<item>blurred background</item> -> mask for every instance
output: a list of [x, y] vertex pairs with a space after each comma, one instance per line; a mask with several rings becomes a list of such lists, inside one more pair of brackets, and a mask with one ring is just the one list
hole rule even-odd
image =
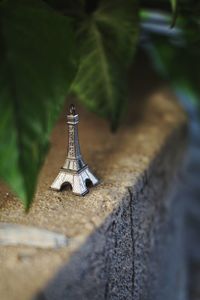
[[[0, 80], [0, 176], [23, 202], [25, 209], [29, 210], [35, 191], [38, 175], [49, 147], [49, 138], [56, 121], [63, 110], [68, 94], [75, 95], [79, 102], [87, 109], [106, 119], [112, 131], [115, 132], [123, 122], [128, 105], [126, 100], [129, 88], [127, 84], [130, 73], [136, 78], [140, 68], [149, 68], [158, 81], [168, 82], [188, 115], [188, 146], [183, 173], [181, 177], [182, 189], [179, 195], [187, 205], [187, 229], [188, 267], [190, 271], [189, 282], [189, 296], [191, 300], [200, 299], [200, 124], [199, 120], [200, 108], [200, 1], [196, 0], [71, 0], [37, 0], [33, 1], [19, 0], [0, 1], [0, 59], [1, 63]], [[140, 117], [141, 105], [135, 97], [134, 108], [134, 116]], [[141, 87], [149, 80], [140, 78]]]
[[[167, 80], [176, 94], [178, 99], [188, 115], [188, 135], [189, 135], [187, 152], [183, 170], [183, 176], [181, 176], [181, 190], [177, 197], [181, 197], [182, 201], [186, 203], [186, 225], [187, 231], [186, 247], [188, 255], [188, 271], [189, 269], [188, 280], [189, 284], [188, 289], [188, 295], [189, 299], [196, 300], [200, 299], [200, 187], [200, 134], [199, 111], [199, 88], [200, 78], [199, 72], [200, 62], [199, 58], [200, 52], [199, 34], [198, 30], [200, 24], [199, 5], [196, 1], [186, 2], [188, 6], [183, 16], [178, 16], [173, 27], [169, 28], [170, 15], [165, 13], [161, 10], [151, 10], [142, 11], [141, 34], [140, 44], [151, 61], [156, 72]], [[180, 0], [179, 5], [183, 4]], [[193, 10], [194, 6], [197, 9]]]

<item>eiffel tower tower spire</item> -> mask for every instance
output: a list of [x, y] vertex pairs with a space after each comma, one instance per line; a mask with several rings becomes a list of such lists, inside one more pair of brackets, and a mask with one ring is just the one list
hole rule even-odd
[[68, 151], [66, 160], [58, 175], [54, 181], [51, 186], [52, 189], [59, 191], [64, 184], [68, 183], [71, 185], [73, 193], [79, 195], [85, 195], [88, 191], [86, 184], [87, 181], [91, 182], [94, 185], [98, 184], [98, 179], [92, 174], [87, 165], [83, 160], [81, 154], [79, 141], [78, 134], [78, 126], [79, 118], [77, 112], [76, 114], [75, 105], [71, 104], [69, 112], [67, 116], [68, 132]]

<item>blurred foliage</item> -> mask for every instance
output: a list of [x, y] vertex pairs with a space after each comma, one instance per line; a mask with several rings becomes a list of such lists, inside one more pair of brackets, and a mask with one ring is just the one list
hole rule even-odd
[[[39, 171], [48, 149], [49, 136], [63, 106], [66, 96], [69, 91], [73, 92], [86, 107], [108, 120], [114, 131], [117, 127], [127, 99], [126, 86], [128, 69], [134, 58], [135, 51], [143, 46], [147, 51], [156, 69], [165, 77], [170, 79], [174, 86], [191, 90], [198, 100], [200, 89], [200, 70], [199, 66], [200, 46], [200, 2], [193, 0], [44, 0], [0, 0], [0, 67], [0, 176], [24, 203], [27, 210], [33, 198]], [[154, 22], [154, 27], [160, 30], [149, 30], [148, 26], [149, 22]], [[159, 22], [154, 12], [159, 11]], [[159, 28], [164, 24], [165, 28], [162, 32]], [[143, 42], [142, 36], [146, 36]]]
[[[155, 68], [164, 78], [168, 79], [172, 86], [177, 90], [183, 90], [191, 95], [191, 100], [196, 101], [196, 105], [200, 106], [199, 96], [200, 94], [200, 3], [197, 1], [179, 1], [178, 13], [176, 21], [176, 27], [163, 34], [160, 32], [148, 32], [149, 42], [144, 46], [146, 49], [148, 54], [151, 58]], [[147, 12], [146, 14], [141, 14], [141, 19], [146, 20], [151, 18], [151, 13]], [[159, 15], [164, 19], [167, 20], [167, 16], [164, 12]]]

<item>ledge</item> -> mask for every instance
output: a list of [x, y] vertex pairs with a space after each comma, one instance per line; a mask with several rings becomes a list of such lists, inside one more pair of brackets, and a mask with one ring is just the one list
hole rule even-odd
[[[175, 181], [175, 175], [179, 167], [184, 153], [186, 138], [186, 117], [173, 95], [166, 86], [161, 86], [155, 91], [148, 94], [140, 121], [134, 121], [131, 112], [125, 123], [115, 135], [111, 134], [106, 123], [92, 114], [79, 109], [80, 119], [79, 133], [82, 153], [85, 161], [101, 181], [99, 186], [90, 189], [90, 193], [83, 197], [72, 195], [70, 191], [54, 192], [48, 188], [57, 174], [65, 159], [67, 135], [65, 116], [61, 117], [52, 135], [52, 146], [40, 176], [35, 200], [29, 214], [25, 216], [22, 206], [3, 184], [0, 185], [0, 222], [15, 223], [45, 229], [64, 234], [69, 240], [69, 245], [55, 250], [21, 246], [1, 246], [0, 251], [0, 294], [2, 299], [13, 300], [31, 299], [35, 295], [36, 299], [71, 299], [76, 300], [93, 299], [152, 299], [156, 295], [156, 275], [149, 280], [149, 276], [159, 267], [162, 274], [167, 265], [171, 275], [175, 270], [173, 266], [169, 267], [167, 252], [174, 256], [181, 245], [171, 247], [176, 240], [179, 225], [175, 226], [173, 235], [169, 234], [169, 228], [172, 220], [177, 213], [177, 206], [172, 203], [170, 194]], [[170, 292], [163, 291], [162, 297], [153, 299], [177, 299], [169, 296]], [[170, 278], [171, 290], [177, 289]], [[161, 280], [165, 280], [167, 275], [161, 275]], [[166, 250], [160, 250], [165, 244]], [[163, 263], [161, 256], [166, 258]], [[163, 236], [171, 238], [166, 240]]]

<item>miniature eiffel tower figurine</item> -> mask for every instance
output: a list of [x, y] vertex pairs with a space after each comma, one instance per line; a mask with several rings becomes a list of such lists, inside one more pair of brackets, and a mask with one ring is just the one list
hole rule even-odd
[[88, 190], [86, 184], [87, 181], [91, 182], [94, 186], [98, 184], [98, 180], [91, 172], [88, 167], [83, 160], [81, 155], [79, 142], [78, 135], [78, 120], [79, 122], [78, 114], [76, 113], [74, 105], [71, 105], [69, 113], [67, 116], [67, 122], [69, 130], [68, 137], [68, 151], [67, 158], [65, 162], [58, 175], [51, 186], [52, 189], [59, 191], [64, 184], [67, 183], [71, 184], [73, 194], [82, 195], [87, 194]]

